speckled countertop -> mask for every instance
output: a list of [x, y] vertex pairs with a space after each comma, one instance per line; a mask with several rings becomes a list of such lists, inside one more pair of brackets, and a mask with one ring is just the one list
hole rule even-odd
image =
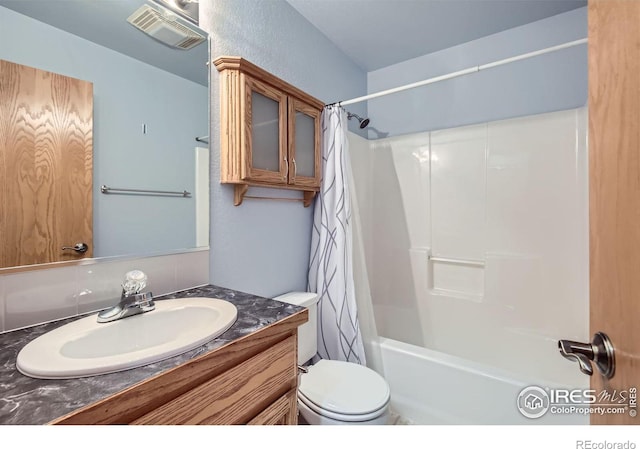
[[64, 380], [44, 380], [27, 377], [17, 371], [15, 363], [18, 352], [30, 341], [47, 332], [78, 318], [71, 318], [11, 332], [0, 335], [0, 424], [44, 424], [84, 406], [105, 398], [153, 376], [179, 365], [189, 360], [287, 317], [303, 309], [299, 307], [252, 295], [209, 285], [158, 297], [157, 300], [190, 297], [214, 297], [228, 300], [238, 308], [238, 318], [231, 328], [217, 338], [198, 348], [169, 359], [141, 367], [115, 373], [83, 378]]

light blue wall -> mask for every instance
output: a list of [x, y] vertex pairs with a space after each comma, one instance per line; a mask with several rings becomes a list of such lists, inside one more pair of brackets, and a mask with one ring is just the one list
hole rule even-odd
[[[233, 186], [219, 184], [220, 166], [218, 72], [213, 68], [211, 80], [211, 149], [212, 168], [211, 247], [211, 283], [265, 296], [272, 296], [288, 291], [306, 289], [313, 207], [303, 208], [301, 203], [254, 200], [247, 200], [239, 207], [233, 206]], [[325, 102], [332, 102], [366, 94], [366, 74], [284, 0], [217, 0], [201, 2], [200, 26], [212, 34], [212, 59], [222, 55], [241, 56], [268, 71]], [[264, 189], [267, 195], [301, 197], [301, 193]], [[350, 109], [359, 114], [365, 114], [365, 104]]]
[[[587, 45], [568, 49], [430, 85], [368, 101], [368, 109], [371, 125], [392, 135], [412, 133], [566, 109], [584, 106], [587, 101]], [[372, 93], [544, 48], [587, 37], [587, 11], [585, 7], [437, 52], [403, 62], [368, 73], [368, 92]], [[377, 137], [371, 132], [369, 138]]]
[[[112, 195], [101, 195], [99, 188], [102, 183], [114, 187], [171, 190], [194, 190], [194, 137], [208, 134], [208, 87], [199, 85], [4, 8], [0, 6], [0, 58], [21, 64], [93, 82], [94, 88], [94, 255], [101, 256], [128, 254], [141, 254], [193, 247], [195, 243], [195, 199]], [[142, 123], [148, 124], [148, 134], [142, 134]]]
[[[586, 8], [568, 13], [366, 74], [283, 0], [213, 0], [201, 2], [201, 26], [212, 34], [212, 59], [222, 55], [241, 56], [328, 103], [350, 98], [453, 71], [580, 38], [586, 37]], [[586, 48], [582, 47], [474, 75], [475, 79], [461, 79], [432, 86], [426, 94], [416, 96], [413, 92], [348, 106], [351, 111], [371, 118], [373, 128], [398, 134], [434, 129], [581, 106], [586, 103]], [[211, 283], [271, 297], [292, 290], [305, 290], [312, 219], [312, 208], [305, 209], [298, 203], [250, 200], [238, 207], [233, 206], [233, 186], [219, 184], [219, 95], [218, 72], [213, 68], [211, 82], [212, 207], [211, 212]], [[265, 189], [255, 194], [296, 197], [300, 193]]]

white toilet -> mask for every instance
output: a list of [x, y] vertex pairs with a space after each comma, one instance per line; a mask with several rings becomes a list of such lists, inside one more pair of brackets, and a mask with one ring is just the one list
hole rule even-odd
[[[299, 377], [298, 406], [302, 420], [308, 424], [333, 425], [380, 425], [389, 423], [389, 412], [390, 390], [385, 379], [373, 370], [359, 364], [332, 360], [321, 360], [308, 368], [308, 372]], [[298, 328], [298, 364], [302, 365], [310, 360], [317, 352], [317, 307], [318, 297], [316, 293], [292, 292], [273, 298], [278, 301], [309, 308], [309, 321]]]

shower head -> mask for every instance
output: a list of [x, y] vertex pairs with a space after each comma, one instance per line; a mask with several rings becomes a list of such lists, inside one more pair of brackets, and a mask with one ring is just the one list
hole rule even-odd
[[359, 127], [362, 129], [366, 128], [369, 125], [370, 121], [368, 118], [364, 119], [353, 113], [349, 112], [348, 113], [348, 119], [350, 119], [353, 117], [355, 117], [359, 122], [360, 123]]

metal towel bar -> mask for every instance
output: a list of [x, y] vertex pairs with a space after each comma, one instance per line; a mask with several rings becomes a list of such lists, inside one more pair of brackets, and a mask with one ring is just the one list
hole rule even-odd
[[115, 188], [102, 185], [100, 189], [103, 194], [124, 192], [127, 193], [136, 193], [156, 195], [174, 195], [184, 197], [190, 197], [191, 193], [185, 190], [181, 192], [177, 191], [146, 190], [138, 189], [131, 189]]

